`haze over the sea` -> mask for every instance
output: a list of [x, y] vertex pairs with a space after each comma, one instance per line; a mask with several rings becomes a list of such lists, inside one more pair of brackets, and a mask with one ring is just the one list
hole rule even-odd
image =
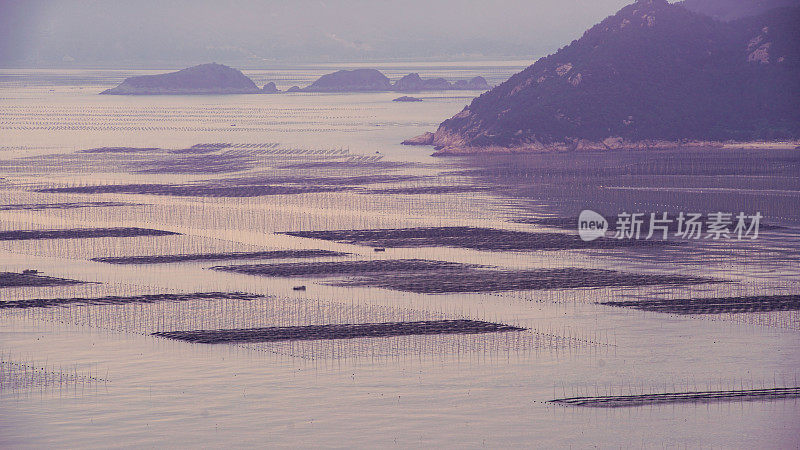
[[585, 29], [624, 6], [629, 0], [584, 0], [569, 2], [557, 0], [500, 0], [496, 1], [414, 0], [399, 2], [348, 0], [302, 0], [287, 2], [184, 0], [167, 1], [143, 0], [135, 2], [116, 0], [105, 1], [69, 0], [54, 2], [5, 0], [0, 3], [0, 66], [162, 66], [166, 61], [177, 67], [213, 61], [246, 67], [274, 63], [342, 61], [529, 59], [549, 53], [579, 37]]

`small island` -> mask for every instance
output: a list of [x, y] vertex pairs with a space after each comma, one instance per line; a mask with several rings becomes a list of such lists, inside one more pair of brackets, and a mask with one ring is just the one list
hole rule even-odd
[[402, 96], [397, 98], [393, 99], [394, 102], [420, 102], [424, 101], [422, 99], [410, 96]]
[[474, 77], [468, 80], [458, 80], [452, 84], [443, 78], [422, 79], [418, 73], [412, 73], [403, 77], [393, 84], [393, 90], [404, 92], [432, 90], [488, 90], [490, 87], [484, 78], [479, 76]]
[[269, 82], [262, 87], [261, 92], [262, 93], [267, 94], [271, 94], [280, 93], [281, 91], [277, 88], [275, 83], [273, 82]]
[[374, 69], [357, 69], [353, 70], [342, 70], [332, 73], [324, 75], [302, 90], [309, 92], [349, 92], [372, 91], [386, 91], [391, 90], [391, 81], [383, 74], [379, 71]]
[[[231, 94], [247, 94], [267, 92], [270, 85], [265, 86], [265, 90], [258, 88], [256, 84], [239, 70], [221, 64], [211, 63], [191, 67], [175, 72], [165, 74], [130, 77], [114, 88], [101, 92], [105, 95], [174, 95]], [[273, 90], [276, 87], [271, 82]]]
[[386, 91], [409, 92], [444, 90], [487, 90], [491, 88], [483, 77], [477, 76], [467, 80], [458, 80], [452, 83], [443, 78], [422, 79], [418, 73], [409, 74], [392, 83], [390, 79], [376, 69], [356, 69], [354, 70], [340, 70], [336, 72], [324, 75], [305, 88], [300, 89], [304, 92], [381, 92]]

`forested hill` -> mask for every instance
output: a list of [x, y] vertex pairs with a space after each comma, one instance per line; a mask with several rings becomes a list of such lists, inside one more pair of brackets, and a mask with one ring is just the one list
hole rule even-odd
[[555, 144], [576, 147], [591, 146], [609, 139], [631, 142], [647, 140], [762, 140], [795, 139], [800, 136], [800, 40], [797, 25], [800, 21], [800, 8], [773, 9], [762, 15], [726, 22], [690, 10], [680, 4], [670, 4], [663, 0], [639, 0], [586, 31], [582, 37], [551, 55], [543, 58], [497, 87], [475, 99], [462, 112], [443, 122], [429, 143], [446, 148], [514, 147], [532, 149]]

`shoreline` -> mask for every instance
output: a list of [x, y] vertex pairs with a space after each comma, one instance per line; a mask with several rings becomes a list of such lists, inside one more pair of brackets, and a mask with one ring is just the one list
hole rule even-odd
[[660, 150], [696, 148], [707, 148], [737, 150], [785, 150], [800, 149], [800, 140], [760, 141], [675, 141], [657, 140], [627, 141], [621, 138], [615, 137], [608, 138], [602, 141], [591, 141], [583, 139], [546, 144], [538, 143], [509, 147], [497, 146], [478, 146], [460, 145], [452, 139], [442, 139], [434, 133], [428, 132], [401, 142], [403, 145], [416, 146], [433, 146], [435, 151], [431, 156], [463, 156], [493, 154], [534, 154], [580, 152], [633, 151]]

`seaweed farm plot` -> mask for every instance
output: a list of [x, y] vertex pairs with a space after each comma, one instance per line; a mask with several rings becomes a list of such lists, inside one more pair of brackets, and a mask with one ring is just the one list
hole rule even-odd
[[670, 286], [682, 286], [721, 282], [711, 278], [676, 275], [638, 274], [598, 269], [563, 268], [556, 269], [518, 270], [520, 271], [466, 269], [461, 272], [434, 274], [427, 272], [410, 274], [406, 273], [391, 273], [378, 276], [370, 275], [352, 279], [337, 281], [330, 283], [339, 286], [365, 286], [417, 293], [434, 294], [457, 293], [477, 293], [511, 291], [617, 287]]
[[526, 330], [519, 327], [494, 323], [462, 319], [455, 320], [353, 324], [316, 325], [288, 327], [273, 327], [249, 329], [180, 331], [152, 333], [157, 336], [197, 343], [232, 343], [310, 340], [350, 339], [366, 337], [382, 337], [416, 335], [451, 334], [475, 334]]
[[[33, 273], [0, 272], [0, 288], [11, 287], [33, 287], [56, 286], [63, 286], [81, 284], [87, 283], [83, 281], [67, 279], [40, 275]], [[0, 308], [3, 308], [7, 302], [0, 302]]]
[[118, 295], [114, 296], [31, 299], [25, 299], [0, 303], [0, 314], [18, 317], [143, 334], [166, 331], [178, 331], [190, 329], [205, 329], [209, 330], [337, 324], [439, 320], [446, 319], [445, 314], [375, 305], [357, 305], [308, 299], [301, 297], [284, 298], [237, 292], [187, 292], [138, 295]]
[[325, 186], [258, 185], [228, 185], [217, 183], [188, 183], [186, 184], [122, 184], [46, 188], [36, 191], [43, 193], [71, 193], [94, 194], [110, 193], [159, 195], [185, 197], [255, 197], [273, 195], [285, 195], [311, 193], [332, 192], [348, 189], [347, 187]]
[[0, 241], [36, 240], [55, 239], [75, 239], [98, 238], [114, 237], [115, 238], [123, 237], [156, 236], [179, 235], [180, 233], [168, 231], [134, 227], [115, 227], [113, 228], [82, 228], [66, 229], [44, 230], [26, 230], [0, 231]]
[[417, 175], [387, 174], [379, 171], [370, 175], [354, 175], [352, 171], [347, 170], [328, 172], [311, 171], [306, 175], [297, 171], [289, 171], [289, 172], [273, 170], [273, 171], [245, 176], [215, 180], [217, 182], [243, 186], [250, 185], [277, 184], [331, 186], [358, 186], [374, 184], [382, 184], [418, 181], [424, 177]]
[[[334, 323], [345, 321], [357, 321], [380, 314], [380, 310], [354, 310], [345, 315], [343, 308], [323, 308], [326, 304], [298, 299], [281, 299], [253, 294], [234, 292], [187, 292], [137, 295], [117, 295], [113, 296], [25, 299], [0, 303], [0, 313], [6, 316], [141, 334], [188, 329], [207, 329], [246, 328], [262, 326], [285, 326], [291, 324], [306, 324], [320, 321]], [[401, 317], [406, 317], [404, 313], [397, 313]]]
[[169, 151], [165, 158], [152, 162], [146, 162], [144, 166], [139, 168], [127, 167], [136, 173], [159, 174], [217, 174], [237, 172], [253, 169], [261, 163], [271, 163], [275, 160], [294, 159], [308, 160], [337, 158], [333, 155], [328, 155], [321, 151], [309, 151], [302, 149], [278, 149], [276, 144], [265, 147], [259, 145], [253, 146], [242, 144], [238, 145], [228, 144], [224, 146], [211, 144], [213, 146], [193, 146], [187, 149]]
[[392, 359], [412, 356], [431, 358], [463, 357], [475, 362], [498, 360], [507, 360], [510, 356], [569, 353], [595, 354], [607, 352], [612, 346], [606, 342], [590, 335], [580, 336], [566, 330], [555, 332], [529, 328], [525, 330], [478, 333], [397, 335], [378, 337], [363, 337], [348, 339], [292, 340], [231, 344], [246, 349], [296, 357], [309, 360], [331, 359], [340, 360], [371, 360]]
[[[134, 169], [137, 173], [160, 174], [180, 173], [191, 174], [217, 174], [239, 172], [255, 168], [261, 162], [268, 162], [273, 163], [276, 158], [280, 161], [298, 158], [315, 160], [317, 155], [299, 152], [285, 152], [277, 154], [270, 154], [266, 151], [261, 149], [230, 149], [219, 153], [187, 154], [178, 154], [172, 153], [170, 157], [163, 160], [147, 164], [144, 168]], [[326, 161], [328, 157], [321, 160]]]
[[0, 205], [0, 211], [40, 211], [47, 210], [70, 209], [84, 208], [109, 207], [131, 206], [134, 204], [121, 202], [70, 202], [66, 203], [42, 203], [20, 204], [10, 204]]
[[527, 352], [597, 351], [609, 348], [609, 344], [596, 334], [546, 328], [540, 324], [500, 324], [475, 318], [430, 311], [389, 306], [331, 302], [298, 297], [284, 298], [233, 292], [199, 292], [187, 293], [52, 299], [30, 299], [1, 303], [0, 317], [72, 325], [119, 332], [178, 339], [190, 330], [188, 342], [213, 341], [248, 350], [269, 353], [307, 360], [392, 358], [412, 355], [434, 357], [450, 355], [475, 355], [479, 358], [493, 358], [500, 354]]
[[198, 293], [172, 294], [151, 294], [132, 296], [109, 296], [94, 298], [81, 298], [77, 297], [67, 298], [39, 299], [17, 300], [0, 302], [0, 309], [16, 309], [39, 308], [57, 307], [73, 305], [120, 305], [138, 303], [146, 304], [160, 302], [174, 302], [198, 300], [225, 299], [250, 300], [260, 298], [259, 295], [240, 293], [212, 292], [200, 292]]
[[[206, 134], [217, 136], [221, 133], [233, 133], [250, 132], [257, 136], [266, 133], [302, 132], [311, 134], [329, 132], [368, 130], [363, 123], [373, 117], [363, 111], [354, 110], [343, 113], [341, 108], [325, 105], [314, 107], [287, 104], [280, 106], [264, 106], [238, 105], [227, 107], [216, 105], [171, 105], [167, 106], [137, 105], [94, 105], [90, 108], [73, 105], [38, 106], [26, 105], [3, 106], [0, 110], [0, 128], [14, 130], [76, 131], [144, 133], [148, 132]], [[117, 83], [119, 78], [103, 80], [96, 87]], [[333, 114], [336, 118], [335, 122], [331, 122]]]
[[[234, 234], [195, 232], [191, 227], [192, 217], [187, 217], [184, 224], [170, 224], [176, 228], [165, 235], [158, 235], [95, 237], [90, 239], [52, 239], [0, 240], [0, 249], [19, 255], [34, 255], [49, 258], [79, 259], [112, 264], [135, 264], [184, 263], [217, 261], [300, 260], [313, 260], [343, 256], [338, 252], [313, 248], [288, 248], [275, 241], [271, 242], [254, 239], [244, 242]], [[103, 223], [114, 220], [128, 221], [128, 215], [105, 213], [101, 215], [93, 214], [87, 218], [80, 216], [76, 220], [92, 220]], [[166, 208], [143, 209], [156, 215], [171, 210]], [[145, 219], [143, 224], [150, 224], [154, 221]], [[23, 266], [12, 270], [20, 270], [28, 266]], [[192, 208], [188, 205], [183, 211]]]
[[222, 154], [206, 154], [174, 155], [168, 159], [145, 164], [143, 168], [135, 169], [134, 172], [145, 174], [213, 174], [239, 172], [253, 168], [257, 165], [258, 160], [250, 155], [233, 152], [226, 152]]
[[576, 249], [601, 249], [640, 246], [657, 246], [670, 244], [663, 241], [600, 239], [588, 242], [584, 241], [576, 234], [530, 232], [470, 227], [417, 227], [413, 228], [357, 230], [308, 231], [292, 231], [283, 233], [292, 236], [341, 242], [345, 243], [377, 247], [403, 248], [424, 247], [453, 247], [495, 251], [571, 250]]
[[[260, 196], [349, 191], [364, 185], [394, 183], [420, 179], [415, 175], [401, 175], [381, 174], [352, 176], [346, 173], [335, 176], [329, 176], [293, 174], [286, 174], [281, 171], [272, 171], [266, 173], [220, 179], [195, 181], [179, 184], [152, 183], [128, 184], [108, 184], [42, 187], [36, 190], [40, 193], [107, 194], [136, 194], [159, 195], [184, 197], [188, 196], [201, 197], [239, 197], [243, 198]], [[200, 167], [209, 167], [208, 162], [196, 162]]]
[[256, 149], [274, 149], [278, 147], [278, 143], [240, 144], [224, 143], [202, 143], [196, 144], [189, 147], [180, 149], [164, 149], [156, 147], [99, 147], [90, 149], [82, 150], [78, 153], [152, 153], [191, 154], [201, 154], [210, 153], [235, 147], [241, 148], [246, 147]]
[[329, 277], [392, 273], [396, 274], [403, 273], [410, 273], [414, 275], [432, 271], [443, 271], [447, 273], [452, 273], [465, 270], [472, 266], [459, 263], [414, 259], [396, 260], [380, 260], [342, 261], [311, 263], [298, 263], [264, 264], [217, 266], [210, 268], [214, 270], [264, 276], [285, 277]]
[[138, 256], [120, 257], [105, 257], [91, 258], [92, 261], [123, 265], [126, 264], [154, 264], [187, 262], [210, 261], [256, 259], [262, 260], [277, 259], [291, 259], [346, 256], [347, 253], [326, 250], [309, 249], [305, 250], [277, 250], [265, 251], [243, 252], [204, 253], [188, 254], [166, 255]]
[[74, 388], [80, 385], [99, 383], [107, 381], [96, 373], [79, 371], [77, 369], [69, 370], [63, 368], [49, 367], [43, 364], [28, 362], [20, 362], [4, 356], [0, 360], [0, 393], [7, 392], [20, 392], [34, 389], [57, 388]]
[[755, 313], [781, 311], [800, 311], [800, 295], [761, 295], [759, 296], [721, 297], [633, 301], [615, 301], [598, 303], [603, 305], [619, 307], [627, 307], [647, 311], [689, 315], [735, 313]]
[[366, 194], [377, 194], [400, 195], [432, 195], [447, 194], [464, 193], [483, 192], [490, 191], [490, 187], [472, 186], [462, 186], [440, 185], [438, 186], [427, 186], [405, 187], [377, 189], [370, 189], [363, 192]]
[[339, 278], [326, 283], [337, 286], [358, 287], [376, 287], [407, 292], [432, 294], [557, 289], [656, 286], [684, 286], [720, 282], [721, 280], [710, 278], [679, 275], [639, 274], [608, 270], [575, 268], [520, 270], [493, 269], [488, 267], [450, 262], [411, 259], [407, 260], [377, 260], [305, 263], [261, 264], [216, 266], [210, 269], [260, 276], [277, 277]]
[[382, 170], [379, 163], [381, 156], [370, 156], [350, 155], [348, 150], [325, 148], [283, 148], [274, 143], [228, 144], [197, 144], [188, 148], [172, 149], [153, 147], [103, 147], [71, 152], [26, 156], [0, 161], [0, 167], [4, 172], [17, 174], [60, 173], [80, 173], [87, 174], [102, 172], [154, 175], [179, 174], [187, 176], [196, 175], [217, 175], [244, 172], [250, 173], [257, 168], [279, 168], [283, 165], [297, 163], [326, 163], [336, 161], [344, 163], [340, 168], [347, 169], [353, 163], [371, 163], [376, 170]]
[[785, 387], [779, 388], [717, 391], [695, 392], [664, 393], [616, 396], [576, 397], [551, 400], [552, 403], [568, 406], [597, 407], [608, 408], [629, 407], [651, 405], [685, 403], [698, 403], [775, 400], [786, 399], [800, 399], [800, 387]]
[[164, 150], [159, 148], [153, 147], [98, 147], [79, 151], [79, 153], [99, 154], [116, 153], [128, 154], [133, 153], [144, 153], [163, 152]]
[[352, 169], [356, 168], [363, 169], [396, 169], [414, 167], [412, 163], [396, 161], [383, 161], [381, 155], [371, 156], [354, 155], [342, 160], [320, 161], [314, 161], [289, 164], [281, 167], [287, 169]]
[[405, 164], [383, 163], [381, 155], [366, 156], [349, 154], [349, 150], [325, 148], [283, 148], [274, 143], [256, 144], [230, 144], [197, 144], [187, 148], [171, 149], [152, 147], [103, 147], [65, 153], [57, 153], [22, 157], [0, 161], [0, 165], [6, 173], [24, 174], [34, 172], [89, 173], [97, 171], [157, 175], [161, 174], [214, 175], [242, 172], [250, 173], [257, 168], [267, 167], [273, 169], [296, 172], [294, 165], [309, 164], [308, 169], [325, 168], [332, 163], [331, 168], [343, 170], [380, 171], [409, 166]]

